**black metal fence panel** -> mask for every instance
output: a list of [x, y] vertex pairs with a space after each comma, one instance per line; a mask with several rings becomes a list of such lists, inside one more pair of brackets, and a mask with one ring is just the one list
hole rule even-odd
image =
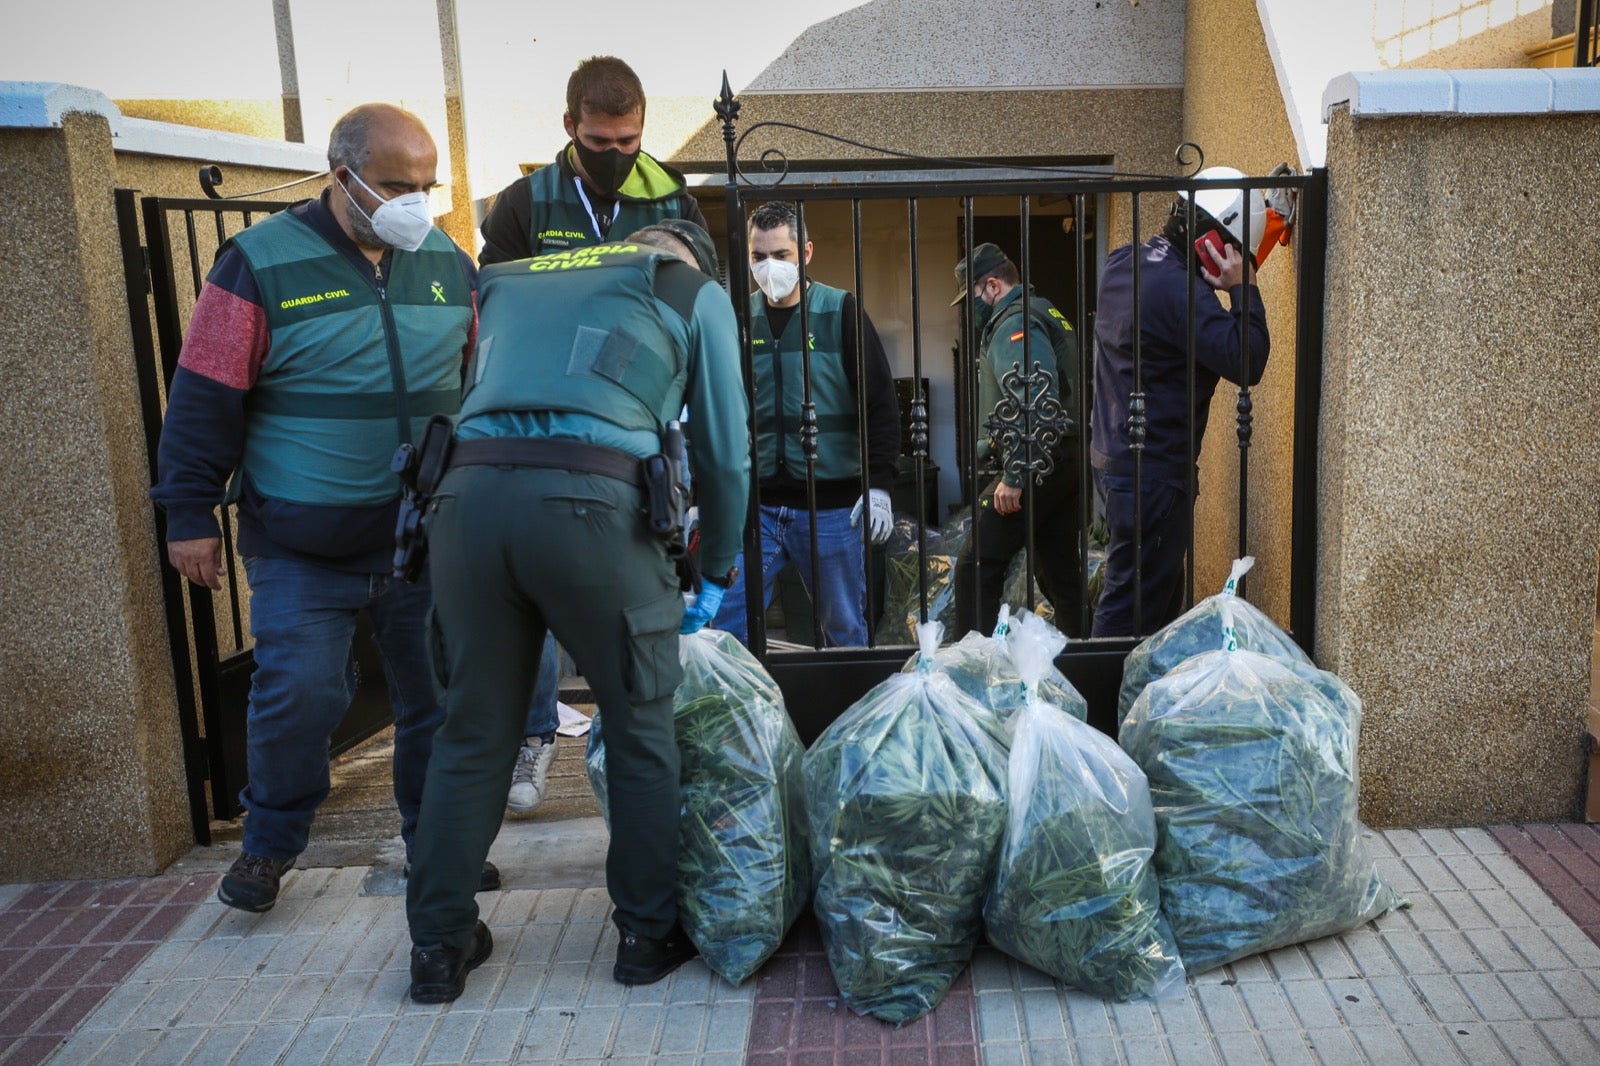
[[[1178, 247], [1188, 288], [1188, 313], [1173, 327], [1187, 357], [1174, 384], [1172, 366], [1152, 362], [1146, 255], [1131, 254], [1131, 387], [1115, 410], [1125, 411], [1133, 490], [1131, 589], [1133, 624], [1112, 636], [1096, 635], [1096, 597], [1105, 574], [1104, 456], [1092, 455], [1097, 370], [1107, 354], [1097, 330], [1099, 287], [1113, 243], [1139, 249], [1154, 232], [1197, 234], [1216, 220], [1196, 204], [1271, 202], [1272, 213], [1245, 211], [1227, 241], [1237, 252], [1261, 257], [1292, 233], [1297, 320], [1292, 349], [1296, 407], [1269, 416], [1294, 420], [1289, 628], [1309, 652], [1314, 611], [1315, 449], [1321, 366], [1325, 174], [1219, 178], [1202, 173], [1199, 150], [1183, 145], [1178, 176], [1131, 175], [1093, 164], [1033, 168], [978, 162], [987, 172], [969, 180], [950, 174], [961, 161], [900, 159], [905, 181], [883, 169], [869, 182], [844, 167], [830, 179], [826, 161], [795, 163], [769, 142], [757, 164], [739, 158], [744, 139], [761, 126], [797, 131], [813, 142], [830, 134], [774, 122], [737, 131], [738, 102], [726, 90], [718, 102], [728, 153], [720, 212], [706, 211], [725, 244], [728, 288], [741, 320], [746, 386], [751, 399], [752, 489], [744, 557], [748, 643], [783, 686], [803, 733], [812, 735], [912, 654], [917, 622], [942, 621], [947, 642], [974, 628], [973, 591], [995, 581], [988, 564], [999, 551], [1009, 573], [999, 595], [1010, 608], [1039, 610], [1074, 637], [1058, 663], [1090, 698], [1092, 719], [1108, 730], [1123, 658], [1132, 645], [1196, 600], [1194, 522], [1182, 522], [1181, 583], [1174, 611], [1141, 618], [1146, 611], [1145, 504], [1150, 486], [1172, 474], [1149, 460], [1154, 416], [1167, 417], [1174, 401], [1189, 413], [1178, 497], [1193, 508], [1211, 390], [1220, 384], [1206, 354], [1215, 339], [1197, 336], [1196, 300], [1219, 302], [1201, 269], [1221, 270], [1205, 251]], [[754, 283], [749, 267], [765, 204], [792, 204], [800, 294], [813, 285], [843, 289], [851, 297], [858, 340], [870, 319], [884, 336], [901, 398], [901, 437], [893, 504], [896, 528], [887, 545], [875, 546], [863, 518], [852, 532], [860, 538], [867, 638], [857, 647], [838, 646], [822, 629], [830, 588], [820, 543], [830, 518], [818, 512], [818, 488], [838, 489], [818, 473], [833, 412], [820, 403], [818, 382], [827, 380], [809, 296], [794, 303], [799, 418], [769, 409], [776, 338], [751, 338], [757, 315], [780, 306]], [[999, 246], [1016, 271], [1010, 283], [1051, 306], [1076, 342], [1077, 366], [1057, 368], [1025, 315], [1012, 337], [1017, 358], [1008, 367], [984, 366], [981, 314], [996, 292], [974, 260], [990, 243]], [[1250, 452], [1257, 415], [1253, 390], [1266, 361], [1255, 287], [1239, 286], [1232, 373], [1219, 386], [1232, 391], [1237, 505], [1235, 557], [1247, 554], [1262, 532], [1252, 528]], [[864, 503], [870, 496], [865, 345], [846, 351], [856, 389], [847, 437], [858, 455], [851, 493]], [[801, 550], [783, 551], [760, 527], [772, 495], [794, 504], [783, 519], [799, 525]], [[985, 518], [999, 478], [1021, 491], [1020, 533]], [[1035, 505], [1059, 466], [1070, 466], [1076, 488], [1064, 510]], [[786, 435], [797, 441], [802, 462], [763, 470], [759, 459]], [[1040, 572], [1066, 558], [1076, 581]], [[1080, 590], [1051, 603], [1048, 588]], [[949, 364], [928, 354], [949, 342]], [[957, 289], [958, 263], [971, 283]]]

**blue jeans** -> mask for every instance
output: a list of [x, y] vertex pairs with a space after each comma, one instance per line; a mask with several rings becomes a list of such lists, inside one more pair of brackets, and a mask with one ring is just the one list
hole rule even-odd
[[547, 633], [541, 652], [540, 662], [523, 736], [540, 736], [554, 732], [559, 724], [558, 700], [559, 686], [559, 648], [553, 633]]
[[[1104, 505], [1109, 536], [1104, 582], [1093, 620], [1092, 636], [1140, 636], [1153, 633], [1182, 613], [1185, 590], [1185, 568], [1193, 506], [1187, 483], [1145, 477], [1137, 493], [1141, 531], [1140, 552], [1135, 553], [1135, 479], [1094, 470], [1095, 487]], [[1138, 596], [1134, 592], [1138, 572]]]
[[[762, 611], [770, 604], [776, 578], [788, 563], [794, 563], [821, 622], [826, 647], [866, 646], [864, 549], [861, 530], [851, 526], [849, 507], [816, 511], [819, 589], [812, 589], [810, 530], [805, 510], [762, 505], [759, 516], [764, 587]], [[740, 572], [724, 598], [714, 625], [747, 643], [746, 568], [741, 555]]]
[[411, 585], [385, 574], [345, 573], [296, 560], [248, 556], [244, 561], [250, 588], [250, 610], [255, 662], [247, 714], [247, 783], [239, 797], [248, 814], [244, 821], [243, 851], [279, 860], [297, 857], [306, 847], [314, 813], [329, 793], [329, 741], [354, 698], [356, 683], [352, 645], [358, 610], [368, 610], [394, 714], [393, 790], [402, 819], [401, 832], [409, 860], [434, 733], [444, 717], [430, 668], [424, 624], [433, 598], [427, 575]]

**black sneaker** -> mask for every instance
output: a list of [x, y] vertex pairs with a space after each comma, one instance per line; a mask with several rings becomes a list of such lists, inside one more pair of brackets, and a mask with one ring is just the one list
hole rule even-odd
[[292, 868], [295, 859], [277, 860], [244, 852], [233, 863], [219, 884], [217, 894], [220, 901], [231, 907], [254, 913], [260, 913], [271, 909], [275, 903], [282, 875]]
[[664, 939], [649, 938], [625, 929], [619, 929], [620, 937], [613, 974], [615, 981], [627, 985], [645, 985], [657, 982], [697, 955], [698, 951], [680, 927], [676, 926]]
[[465, 951], [440, 945], [430, 946], [414, 945], [410, 951], [410, 998], [417, 1003], [445, 1003], [453, 1001], [462, 994], [467, 974], [488, 959], [493, 950], [493, 941], [489, 930], [483, 921], [477, 920], [472, 941]]
[[[493, 863], [485, 860], [481, 871], [477, 892], [493, 891], [499, 889], [502, 883], [499, 870]], [[408, 862], [403, 868], [402, 877], [408, 880], [411, 867]]]

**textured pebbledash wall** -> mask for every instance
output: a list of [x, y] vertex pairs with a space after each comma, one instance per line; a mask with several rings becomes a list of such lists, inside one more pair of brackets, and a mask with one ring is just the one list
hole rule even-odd
[[1600, 136], [1600, 108], [1591, 89], [1532, 70], [1464, 73], [1396, 72], [1337, 80], [1329, 91], [1330, 234], [1321, 470], [1318, 659], [1363, 695], [1367, 714], [1362, 733], [1363, 815], [1376, 826], [1456, 825], [1567, 819], [1579, 815], [1600, 519], [1600, 382], [1593, 311], [1600, 294], [1600, 248], [1587, 235], [1600, 211], [1592, 148]]
[[0, 510], [0, 854], [0, 881], [155, 874], [192, 843], [161, 601], [134, 368], [128, 356], [128, 322], [112, 202], [113, 151], [105, 116], [73, 110], [48, 127], [0, 128], [0, 171], [8, 188], [28, 193], [11, 198], [0, 240], [0, 434], [6, 502]]

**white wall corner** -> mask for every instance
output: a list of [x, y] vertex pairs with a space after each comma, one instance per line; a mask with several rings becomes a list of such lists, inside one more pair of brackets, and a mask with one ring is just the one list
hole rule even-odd
[[62, 83], [10, 81], [0, 83], [0, 128], [59, 128], [65, 115], [72, 113], [90, 113], [105, 116], [114, 135], [122, 120], [121, 112], [110, 99], [98, 91]]
[[1352, 116], [1372, 117], [1427, 114], [1484, 115], [1530, 114], [1578, 111], [1600, 111], [1600, 71], [1585, 69], [1503, 69], [1421, 70], [1394, 70], [1344, 73], [1329, 82], [1322, 99], [1323, 123], [1328, 121], [1332, 108], [1344, 102]]
[[1333, 106], [1347, 102], [1351, 116], [1362, 115], [1448, 113], [1455, 109], [1456, 83], [1447, 71], [1439, 70], [1403, 70], [1351, 72], [1334, 78], [1323, 93], [1322, 110], [1323, 122], [1327, 123]]
[[317, 173], [326, 169], [326, 150], [320, 147], [142, 119], [124, 118], [121, 131], [113, 137], [113, 148], [119, 152], [197, 160], [205, 163], [228, 164]]

